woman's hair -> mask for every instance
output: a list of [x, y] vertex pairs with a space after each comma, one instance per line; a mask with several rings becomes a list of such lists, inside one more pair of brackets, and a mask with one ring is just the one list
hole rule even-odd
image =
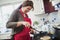
[[31, 6], [33, 9], [33, 2], [31, 1], [25, 1], [22, 5], [22, 7]]
[[31, 1], [24, 1], [23, 4], [20, 5], [19, 9], [23, 7], [30, 6], [34, 9], [33, 4], [33, 2]]

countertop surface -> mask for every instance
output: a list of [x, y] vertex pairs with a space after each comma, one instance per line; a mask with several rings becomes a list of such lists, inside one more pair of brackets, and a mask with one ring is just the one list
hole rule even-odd
[[7, 29], [6, 31], [2, 33], [1, 31], [0, 33], [0, 39], [11, 39], [12, 30], [11, 29]]

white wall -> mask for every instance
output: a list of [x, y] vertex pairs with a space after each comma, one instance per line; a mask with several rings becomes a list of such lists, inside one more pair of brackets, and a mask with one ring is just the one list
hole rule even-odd
[[54, 5], [60, 2], [60, 0], [51, 0], [53, 5]]
[[4, 5], [14, 3], [15, 4], [16, 3], [20, 3], [22, 1], [26, 1], [24, 0], [0, 0], [0, 5]]

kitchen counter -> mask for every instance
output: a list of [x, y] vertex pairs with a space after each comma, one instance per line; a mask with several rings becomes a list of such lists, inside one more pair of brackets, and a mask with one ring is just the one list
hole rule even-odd
[[8, 31], [7, 29], [5, 33], [0, 33], [0, 39], [11, 39], [12, 30], [10, 29], [8, 29]]
[[11, 36], [7, 36], [10, 34], [0, 34], [0, 39], [11, 39]]

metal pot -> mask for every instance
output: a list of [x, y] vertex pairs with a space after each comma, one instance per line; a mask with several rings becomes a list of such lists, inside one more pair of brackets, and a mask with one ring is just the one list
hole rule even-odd
[[60, 27], [54, 27], [55, 31], [55, 34], [56, 38], [60, 39]]

